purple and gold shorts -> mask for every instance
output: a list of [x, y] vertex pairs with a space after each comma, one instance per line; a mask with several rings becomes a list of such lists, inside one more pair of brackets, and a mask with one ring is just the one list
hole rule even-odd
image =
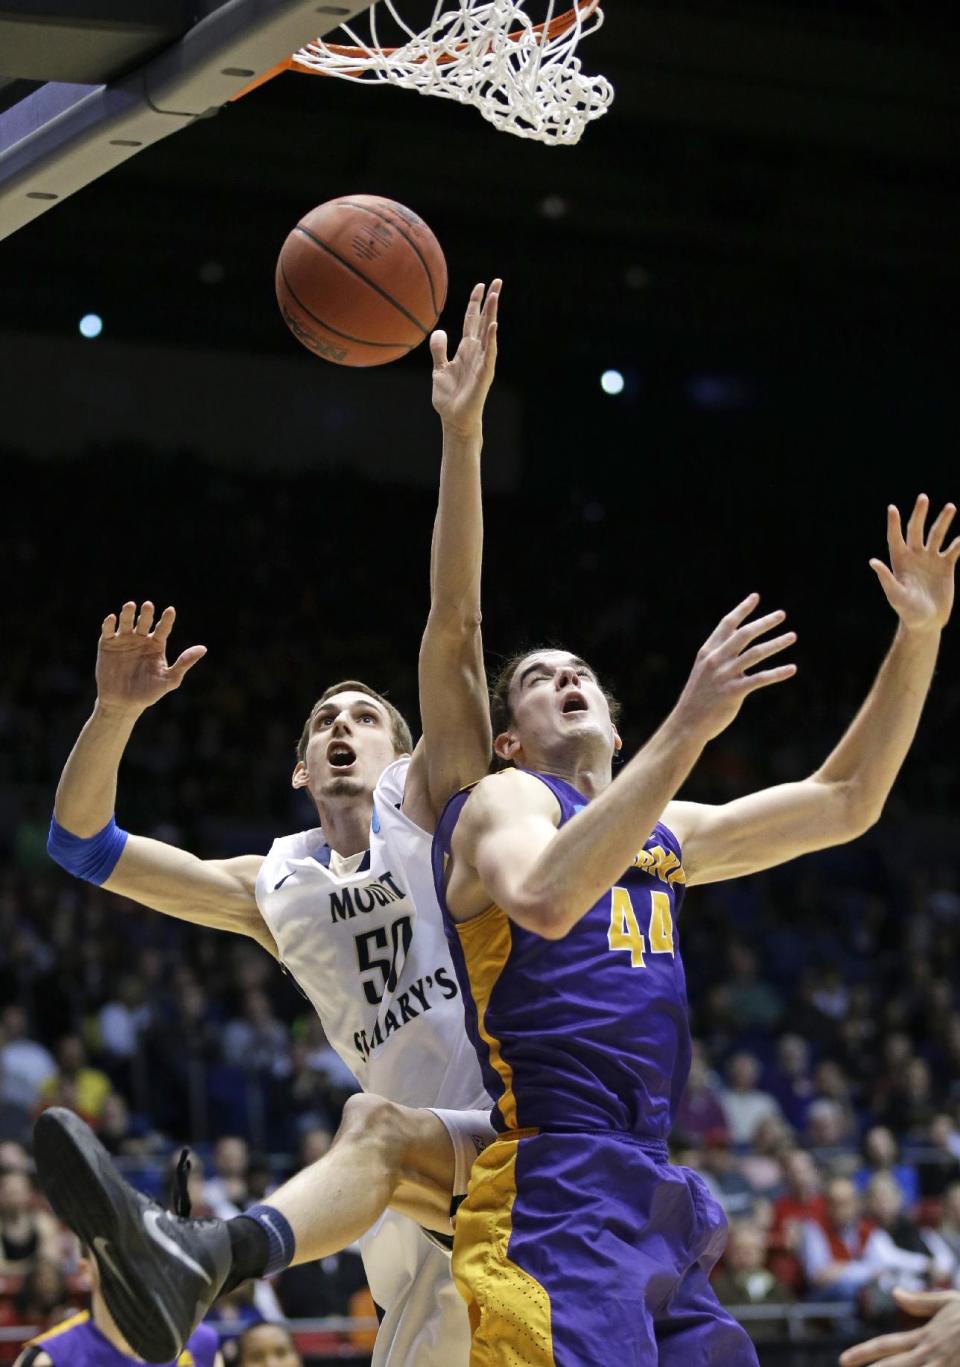
[[745, 1330], [720, 1306], [709, 1284], [709, 1273], [724, 1248], [727, 1228], [725, 1215], [695, 1172], [669, 1164], [665, 1147], [621, 1134], [517, 1131], [499, 1137], [475, 1160], [467, 1196], [457, 1212], [453, 1259], [454, 1279], [468, 1306], [472, 1332], [471, 1367], [759, 1367], [756, 1352]]

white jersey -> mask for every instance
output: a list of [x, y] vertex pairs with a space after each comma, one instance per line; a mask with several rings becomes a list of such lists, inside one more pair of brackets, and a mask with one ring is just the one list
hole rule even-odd
[[355, 872], [335, 874], [321, 828], [276, 839], [261, 868], [255, 889], [258, 907], [277, 944], [280, 960], [316, 1008], [331, 1044], [365, 1089], [407, 1106], [476, 1109], [490, 1106], [475, 1053], [465, 1033], [463, 1005], [431, 873], [431, 837], [400, 810], [409, 758], [386, 768], [375, 789], [369, 852]]
[[[354, 872], [337, 872], [320, 828], [275, 840], [257, 878], [256, 896], [259, 909], [277, 944], [280, 960], [316, 1008], [331, 1044], [365, 1089], [405, 1105], [490, 1113], [490, 1105], [474, 1050], [466, 1035], [461, 994], [449, 951], [432, 875], [432, 837], [400, 811], [409, 759], [395, 761], [383, 772], [375, 790], [369, 852]], [[372, 1359], [376, 1367], [467, 1367], [470, 1337], [466, 1308], [453, 1285], [449, 1261], [410, 1220], [388, 1210], [360, 1242], [373, 1299], [386, 1310]]]

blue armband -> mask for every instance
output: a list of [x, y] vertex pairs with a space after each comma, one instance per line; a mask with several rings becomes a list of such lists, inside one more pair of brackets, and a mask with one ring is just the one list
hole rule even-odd
[[47, 843], [47, 852], [53, 860], [66, 870], [79, 878], [101, 886], [112, 873], [121, 856], [129, 834], [118, 827], [112, 815], [110, 821], [100, 832], [88, 837], [80, 837], [66, 830], [56, 821], [55, 817], [51, 819]]

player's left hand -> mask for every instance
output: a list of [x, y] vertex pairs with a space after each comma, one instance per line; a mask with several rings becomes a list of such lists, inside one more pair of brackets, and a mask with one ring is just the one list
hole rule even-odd
[[434, 365], [432, 401], [446, 428], [464, 435], [478, 435], [481, 429], [483, 406], [494, 375], [497, 351], [497, 313], [502, 281], [496, 278], [487, 289], [482, 283], [474, 287], [466, 311], [462, 339], [453, 358], [447, 359], [447, 334], [441, 330], [435, 331], [430, 337], [430, 347]]
[[956, 510], [954, 503], [947, 503], [936, 518], [924, 540], [929, 504], [928, 496], [920, 493], [907, 525], [906, 540], [903, 534], [899, 510], [893, 504], [888, 508], [887, 529], [890, 565], [876, 558], [870, 560], [888, 600], [906, 629], [915, 630], [939, 630], [946, 624], [952, 609], [954, 593], [954, 571], [960, 555], [960, 537], [956, 537], [944, 551], [943, 543]]

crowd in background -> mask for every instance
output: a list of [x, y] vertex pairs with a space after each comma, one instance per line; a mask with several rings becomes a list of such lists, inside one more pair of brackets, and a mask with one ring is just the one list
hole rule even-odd
[[[115, 566], [107, 534], [91, 539], [76, 602], [69, 599], [31, 531], [5, 527], [7, 559], [36, 591], [10, 606], [0, 698], [0, 1324], [51, 1324], [78, 1295], [76, 1253], [38, 1199], [29, 1153], [32, 1118], [50, 1103], [75, 1107], [139, 1185], [166, 1200], [172, 1159], [188, 1141], [198, 1157], [191, 1184], [195, 1213], [231, 1214], [262, 1198], [286, 1175], [325, 1152], [354, 1082], [294, 985], [256, 944], [176, 922], [71, 879], [48, 863], [43, 849], [57, 775], [93, 699], [92, 670], [100, 618], [130, 595], [178, 603], [178, 649], [201, 639], [212, 649], [178, 694], [163, 701], [138, 727], [120, 778], [119, 824], [212, 856], [266, 851], [272, 836], [311, 824], [311, 809], [288, 787], [295, 741], [314, 698], [335, 677], [365, 678], [415, 715], [416, 650], [424, 612], [430, 496], [347, 482], [338, 495], [363, 507], [363, 537], [345, 537], [332, 509], [313, 515], [304, 486], [212, 474], [197, 505], [174, 496], [176, 461], [151, 474], [152, 515]], [[728, 1304], [840, 1301], [874, 1325], [893, 1319], [892, 1286], [960, 1285], [960, 1000], [953, 971], [960, 947], [960, 858], [956, 841], [957, 762], [940, 737], [960, 710], [960, 683], [944, 670], [908, 769], [882, 822], [858, 842], [755, 877], [688, 892], [680, 924], [696, 1052], [673, 1138], [674, 1159], [700, 1170], [730, 1216], [732, 1236], [715, 1284]], [[569, 498], [550, 513], [570, 589], [544, 626], [607, 672], [625, 707], [628, 754], [664, 711], [698, 642], [683, 621], [704, 622], [703, 575], [660, 582], [655, 593], [625, 571], [616, 511]], [[807, 680], [769, 706], [756, 706], [705, 755], [688, 795], [713, 802], [814, 769], [851, 715], [883, 650], [883, 629], [846, 596], [835, 603], [831, 624], [850, 646], [820, 689]], [[241, 1318], [370, 1313], [359, 1257], [351, 1251], [235, 1296], [228, 1313]], [[543, 550], [520, 537], [488, 578], [498, 652], [541, 637], [530, 617]], [[176, 515], [182, 544], [202, 543], [215, 512], [244, 554], [227, 553], [223, 530], [203, 569], [162, 561], [164, 527]], [[399, 520], [414, 527], [424, 566], [407, 592], [390, 581], [376, 547], [390, 545]], [[51, 542], [67, 525], [82, 482], [79, 467], [61, 466], [42, 492]], [[147, 478], [131, 465], [132, 487], [110, 493], [106, 525]], [[125, 468], [116, 452], [100, 462], [105, 474]], [[754, 1330], [774, 1337], [783, 1327], [769, 1318]], [[284, 535], [301, 519], [305, 536]]]

